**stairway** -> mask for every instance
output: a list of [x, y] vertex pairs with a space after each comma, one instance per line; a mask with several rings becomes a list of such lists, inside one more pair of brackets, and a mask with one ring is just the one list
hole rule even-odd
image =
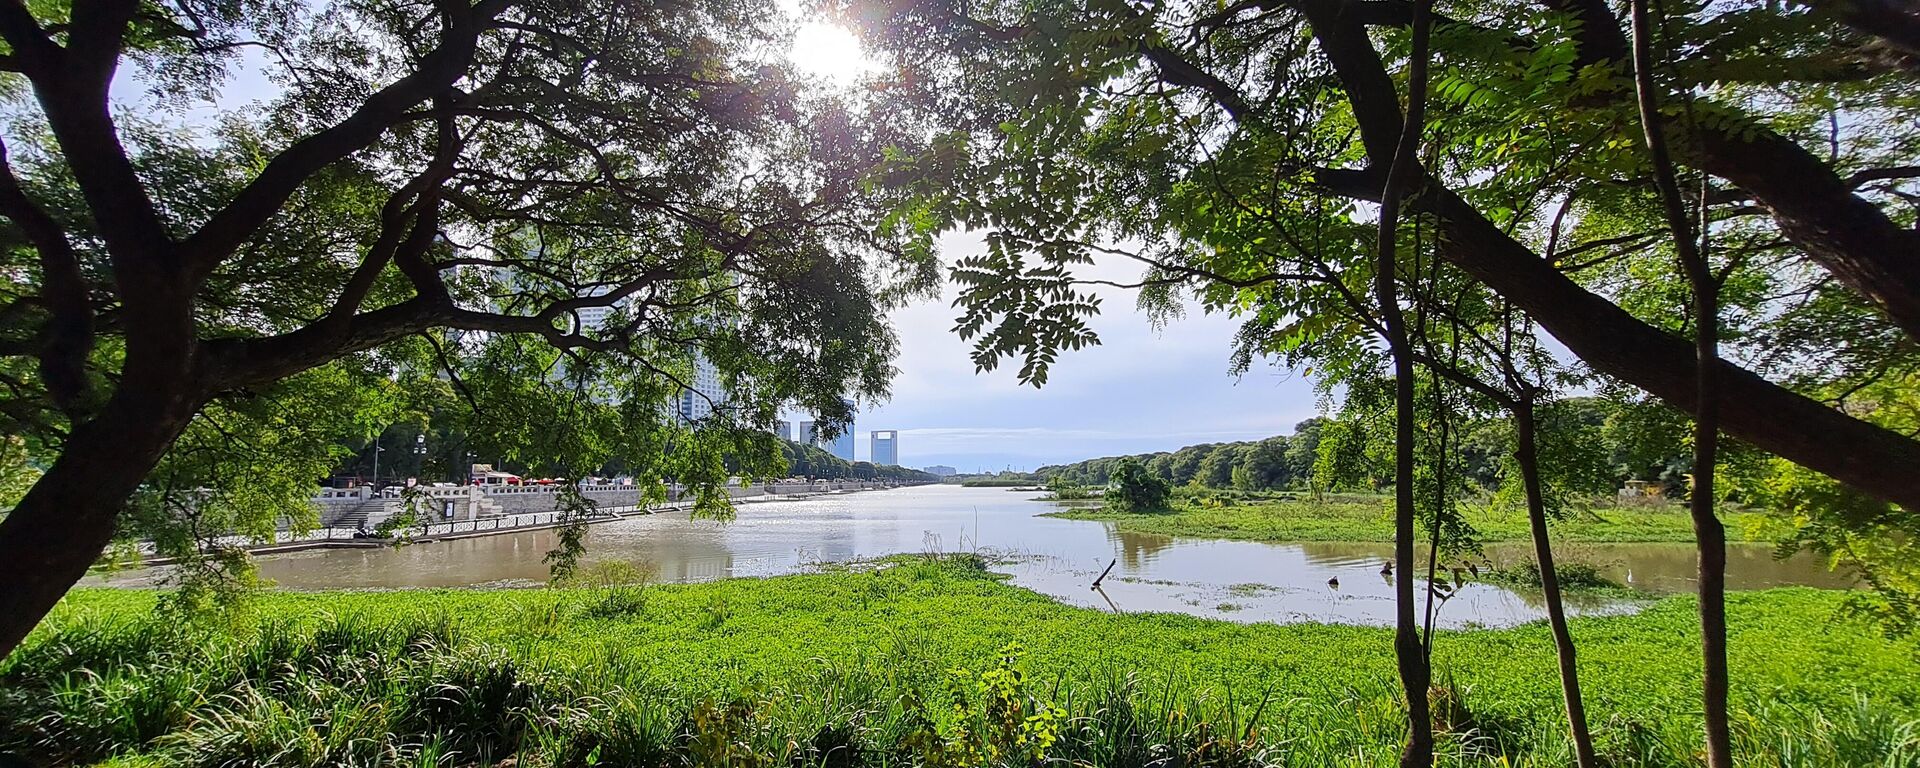
[[350, 530], [371, 529], [398, 511], [391, 499], [370, 499], [354, 506], [323, 524], [327, 527]]
[[505, 514], [498, 503], [481, 492], [471, 499], [470, 517], [475, 518], [499, 516]]

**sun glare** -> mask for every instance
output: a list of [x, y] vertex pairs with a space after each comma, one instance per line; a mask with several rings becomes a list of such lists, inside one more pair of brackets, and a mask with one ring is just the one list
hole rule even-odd
[[791, 61], [800, 72], [820, 77], [841, 85], [851, 83], [878, 70], [878, 64], [864, 54], [859, 37], [844, 27], [818, 22], [808, 22], [798, 27], [789, 56]]

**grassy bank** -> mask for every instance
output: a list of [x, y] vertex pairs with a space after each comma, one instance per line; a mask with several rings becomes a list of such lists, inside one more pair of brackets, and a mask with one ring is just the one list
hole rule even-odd
[[[914, 562], [891, 569], [685, 585], [564, 590], [261, 594], [245, 615], [216, 626], [189, 626], [152, 615], [153, 593], [96, 589], [75, 592], [0, 670], [0, 743], [35, 760], [165, 765], [386, 763], [464, 765], [517, 757], [520, 765], [1026, 765], [1043, 756], [1099, 765], [1391, 765], [1401, 736], [1387, 630], [1359, 627], [1243, 625], [1172, 615], [1115, 615], [1068, 607], [998, 581], [968, 562]], [[1732, 596], [1733, 665], [1741, 749], [1749, 765], [1920, 765], [1920, 673], [1914, 650], [1837, 616], [1841, 594], [1795, 589]], [[1575, 621], [1593, 718], [1613, 765], [1694, 765], [1697, 671], [1691, 602], [1672, 598], [1639, 615]], [[1449, 765], [1566, 764], [1549, 637], [1542, 626], [1444, 633], [1437, 649]]]
[[[1124, 531], [1191, 537], [1279, 542], [1300, 541], [1392, 541], [1393, 529], [1386, 498], [1342, 495], [1319, 501], [1308, 499], [1262, 499], [1209, 504], [1201, 501], [1177, 500], [1171, 513], [1133, 514], [1097, 509], [1070, 509], [1048, 514], [1059, 518], [1113, 522]], [[1597, 507], [1581, 511], [1573, 519], [1553, 523], [1554, 536], [1560, 540], [1599, 543], [1654, 542], [1692, 542], [1692, 526], [1684, 509], [1677, 505]], [[1465, 516], [1485, 542], [1529, 540], [1531, 536], [1523, 511], [1481, 507], [1469, 507]], [[1762, 515], [1735, 512], [1727, 517], [1730, 540], [1762, 540]]]
[[963, 487], [974, 488], [978, 487], [1001, 488], [1032, 487], [1039, 485], [1037, 481], [1029, 479], [1001, 478], [985, 477], [987, 478], [973, 478], [962, 480], [957, 484]]

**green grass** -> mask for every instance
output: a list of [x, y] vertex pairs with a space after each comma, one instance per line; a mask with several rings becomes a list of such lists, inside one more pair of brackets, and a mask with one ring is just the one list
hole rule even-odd
[[963, 487], [990, 487], [1025, 488], [1039, 485], [1038, 481], [1006, 478], [978, 478], [963, 480], [959, 484]]
[[[516, 756], [523, 765], [1025, 765], [1042, 756], [1095, 765], [1392, 765], [1402, 733], [1387, 630], [1333, 625], [1243, 625], [1179, 615], [1115, 615], [1067, 606], [991, 578], [975, 562], [908, 562], [893, 568], [682, 585], [527, 591], [468, 590], [257, 595], [246, 613], [218, 625], [186, 625], [155, 614], [153, 592], [77, 590], [0, 670], [0, 744], [38, 760], [163, 765], [372, 763], [461, 765]], [[1920, 765], [1920, 670], [1914, 646], [1887, 641], [1873, 628], [1840, 618], [1841, 593], [1790, 589], [1732, 595], [1729, 605], [1737, 723], [1744, 765]], [[1637, 615], [1574, 621], [1592, 720], [1614, 765], [1695, 765], [1697, 662], [1693, 603], [1673, 597]], [[1550, 640], [1543, 625], [1442, 633], [1435, 658], [1450, 700], [1447, 765], [1567, 764]], [[1001, 663], [1010, 642], [1025, 646], [1017, 661]]]
[[[1113, 522], [1123, 531], [1190, 537], [1278, 542], [1320, 541], [1391, 542], [1393, 535], [1388, 498], [1337, 494], [1319, 502], [1308, 499], [1264, 499], [1218, 504], [1188, 500], [1177, 503], [1172, 513], [1124, 513], [1100, 509], [1069, 509], [1047, 514], [1058, 518]], [[1693, 534], [1689, 517], [1679, 505], [1637, 507], [1596, 507], [1583, 510], [1569, 520], [1552, 523], [1555, 538], [1563, 541], [1601, 543], [1692, 542]], [[1523, 512], [1476, 505], [1467, 509], [1466, 516], [1484, 542], [1527, 540], [1531, 534]], [[1762, 514], [1735, 512], [1727, 519], [1730, 540], [1764, 541]]]

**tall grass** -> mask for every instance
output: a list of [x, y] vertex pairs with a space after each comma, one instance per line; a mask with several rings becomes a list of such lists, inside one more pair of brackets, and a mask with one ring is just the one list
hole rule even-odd
[[[606, 643], [558, 653], [541, 635], [607, 633], [624, 621], [684, 622], [718, 638], [750, 629], [756, 607], [718, 587], [678, 599], [701, 617], [648, 614], [677, 594], [614, 584], [605, 588], [501, 594], [488, 603], [520, 608], [465, 617], [449, 611], [275, 615], [256, 622], [204, 627], [127, 612], [69, 610], [0, 665], [0, 748], [33, 763], [173, 766], [494, 765], [511, 758], [516, 766], [1209, 766], [1387, 766], [1395, 763], [1405, 729], [1396, 684], [1387, 672], [1348, 677], [1330, 688], [1290, 683], [1330, 678], [1315, 668], [1199, 681], [1172, 669], [1087, 664], [1040, 673], [1017, 642], [960, 660], [936, 652], [940, 638], [912, 630], [895, 632], [854, 655], [756, 674], [712, 668], [725, 687], [691, 687], [679, 673], [664, 674], [658, 650]], [[1757, 696], [1742, 705], [1736, 727], [1741, 764], [1755, 766], [1920, 766], [1920, 723], [1859, 692], [1848, 706], [1808, 703], [1792, 694]], [[1451, 675], [1445, 663], [1431, 698], [1441, 728], [1443, 766], [1557, 766], [1571, 763], [1556, 711]], [[1613, 766], [1699, 766], [1697, 720], [1652, 709], [1619, 708], [1595, 729], [1604, 757]], [[785, 582], [828, 592], [850, 583], [896, 583], [891, 593], [867, 597], [869, 614], [902, 609], [915, 589], [1017, 591], [985, 580], [974, 563], [941, 563], [890, 576], [851, 574]], [[1147, 642], [1178, 642], [1164, 630]]]

